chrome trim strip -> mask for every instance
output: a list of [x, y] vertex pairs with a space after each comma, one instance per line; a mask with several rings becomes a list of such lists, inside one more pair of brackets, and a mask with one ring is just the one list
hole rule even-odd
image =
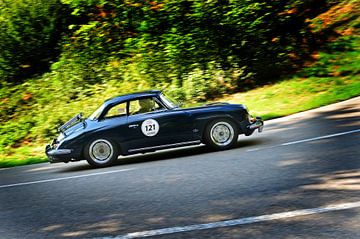
[[263, 126], [265, 124], [261, 121], [257, 121], [249, 125], [248, 126], [249, 129], [252, 130], [256, 129]]
[[162, 145], [150, 147], [139, 148], [137, 149], [131, 149], [127, 151], [129, 152], [135, 152], [147, 150], [152, 149], [159, 149], [167, 147], [179, 146], [192, 144], [201, 143], [200, 139], [195, 141], [190, 141], [178, 143]]
[[50, 150], [46, 153], [51, 156], [64, 155], [69, 154], [73, 151], [70, 149], [52, 149], [54, 150]]

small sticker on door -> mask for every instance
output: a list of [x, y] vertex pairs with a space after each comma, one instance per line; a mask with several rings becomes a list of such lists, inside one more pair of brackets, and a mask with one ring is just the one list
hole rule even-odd
[[159, 125], [157, 121], [153, 119], [148, 119], [144, 121], [141, 126], [141, 129], [144, 135], [151, 137], [156, 135], [158, 133], [159, 129]]

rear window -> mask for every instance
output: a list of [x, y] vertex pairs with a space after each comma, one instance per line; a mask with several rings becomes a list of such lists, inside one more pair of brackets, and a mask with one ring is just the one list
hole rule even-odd
[[125, 116], [127, 115], [127, 109], [126, 111], [127, 103], [125, 102], [123, 103], [117, 104], [111, 107], [107, 112], [104, 117], [106, 119]]

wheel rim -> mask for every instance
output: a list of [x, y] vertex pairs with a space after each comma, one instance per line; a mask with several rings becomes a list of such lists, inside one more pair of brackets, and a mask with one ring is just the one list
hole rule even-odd
[[103, 139], [101, 139], [94, 141], [90, 146], [89, 150], [90, 152], [90, 156], [93, 161], [97, 163], [102, 164], [106, 163], [112, 158], [113, 154], [114, 153], [112, 144], [108, 141]]
[[225, 146], [229, 145], [232, 141], [234, 137], [234, 130], [232, 126], [229, 123], [225, 122], [217, 122], [217, 123], [213, 125], [210, 131], [210, 135], [213, 142], [217, 145], [221, 146]]

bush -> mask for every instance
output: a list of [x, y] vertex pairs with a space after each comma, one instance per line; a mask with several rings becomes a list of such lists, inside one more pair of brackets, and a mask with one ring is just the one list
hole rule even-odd
[[65, 23], [68, 15], [65, 6], [61, 4], [59, 0], [1, 0], [0, 6], [0, 81], [20, 82], [24, 78], [28, 77], [36, 73], [42, 72], [48, 69], [51, 61], [54, 60], [59, 53], [58, 43], [65, 28]]

